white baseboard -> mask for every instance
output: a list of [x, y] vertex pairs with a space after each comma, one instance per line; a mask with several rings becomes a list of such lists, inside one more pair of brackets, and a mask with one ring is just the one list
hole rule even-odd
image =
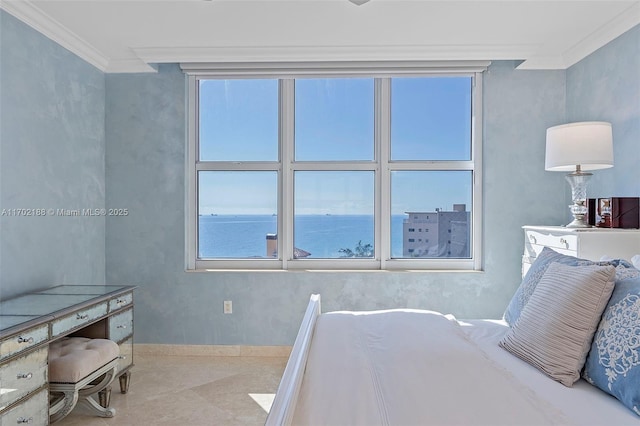
[[234, 345], [179, 345], [157, 344], [133, 344], [134, 356], [139, 355], [143, 356], [147, 355], [182, 356], [215, 356], [228, 357], [232, 356], [249, 357], [288, 357], [292, 348], [291, 346], [256, 346]]

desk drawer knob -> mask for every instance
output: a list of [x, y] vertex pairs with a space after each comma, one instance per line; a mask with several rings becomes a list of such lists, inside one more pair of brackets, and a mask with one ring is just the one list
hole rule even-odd
[[569, 246], [568, 242], [565, 238], [561, 238], [560, 240], [560, 244], [562, 244], [566, 246], [567, 249]]
[[17, 420], [17, 424], [32, 424], [33, 422], [33, 418], [31, 417], [28, 418], [20, 417]]
[[534, 244], [538, 243], [537, 242], [536, 238], [534, 237], [536, 236], [530, 235], [530, 237], [529, 237], [531, 242]]
[[128, 302], [124, 299], [117, 299], [116, 302], [117, 305], [120, 306], [124, 305]]
[[117, 325], [116, 328], [121, 329], [125, 329], [128, 327], [125, 325]]
[[88, 318], [90, 316], [87, 314], [77, 314], [76, 317], [76, 319], [80, 320], [84, 320]]
[[26, 343], [30, 344], [34, 342], [34, 338], [33, 337], [25, 338], [21, 336], [19, 336], [17, 340], [19, 344], [20, 343]]
[[122, 355], [118, 356], [118, 359], [122, 359], [122, 360], [126, 359], [126, 356], [125, 355]]
[[17, 375], [17, 379], [25, 379], [30, 380], [32, 377], [33, 376], [32, 373], [18, 373]]

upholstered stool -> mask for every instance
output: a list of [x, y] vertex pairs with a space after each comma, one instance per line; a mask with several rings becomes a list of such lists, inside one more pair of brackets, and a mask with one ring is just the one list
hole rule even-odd
[[[105, 339], [92, 339], [81, 337], [67, 337], [52, 343], [49, 347], [49, 388], [51, 397], [49, 413], [51, 424], [63, 418], [79, 403], [90, 409], [95, 414], [102, 417], [114, 417], [115, 409], [109, 407], [110, 385], [114, 378], [117, 371], [119, 348], [115, 342]], [[92, 396], [99, 392], [100, 403], [96, 402]]]

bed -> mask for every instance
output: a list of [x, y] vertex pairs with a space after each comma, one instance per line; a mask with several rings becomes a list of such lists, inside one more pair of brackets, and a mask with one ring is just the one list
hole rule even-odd
[[[361, 312], [321, 312], [321, 295], [311, 296], [290, 357], [265, 425], [546, 425], [640, 425], [640, 272], [627, 262], [590, 262], [552, 252], [541, 256], [540, 264], [532, 266], [501, 320], [460, 320], [434, 311], [407, 309]], [[561, 327], [549, 326], [557, 313], [536, 311], [537, 304], [548, 310], [553, 303], [561, 304], [563, 321], [568, 315], [571, 334], [580, 335], [575, 326], [587, 329], [575, 348], [584, 353], [569, 370], [558, 367], [555, 351], [545, 362], [546, 351], [559, 345], [561, 352], [573, 346], [560, 332], [561, 344], [541, 338], [550, 327], [553, 335]], [[540, 338], [544, 348], [527, 355], [518, 352], [518, 340], [527, 336], [527, 321], [533, 319], [533, 347]], [[572, 288], [574, 280], [579, 291], [578, 307], [568, 306], [562, 294], [551, 294], [558, 302], [546, 300], [548, 289]], [[588, 322], [577, 313], [588, 304], [582, 292], [594, 288], [595, 311], [588, 314]], [[627, 340], [625, 350], [604, 356], [612, 341], [620, 343], [620, 336]], [[608, 274], [604, 291], [593, 282]], [[621, 311], [626, 321], [622, 328], [615, 329]], [[611, 331], [616, 332], [616, 339], [611, 340]], [[535, 281], [534, 289], [526, 288]]]

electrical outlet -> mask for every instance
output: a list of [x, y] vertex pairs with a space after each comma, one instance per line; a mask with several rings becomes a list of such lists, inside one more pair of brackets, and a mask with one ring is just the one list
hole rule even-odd
[[231, 314], [232, 312], [232, 301], [224, 301], [223, 304], [223, 313], [226, 314]]

